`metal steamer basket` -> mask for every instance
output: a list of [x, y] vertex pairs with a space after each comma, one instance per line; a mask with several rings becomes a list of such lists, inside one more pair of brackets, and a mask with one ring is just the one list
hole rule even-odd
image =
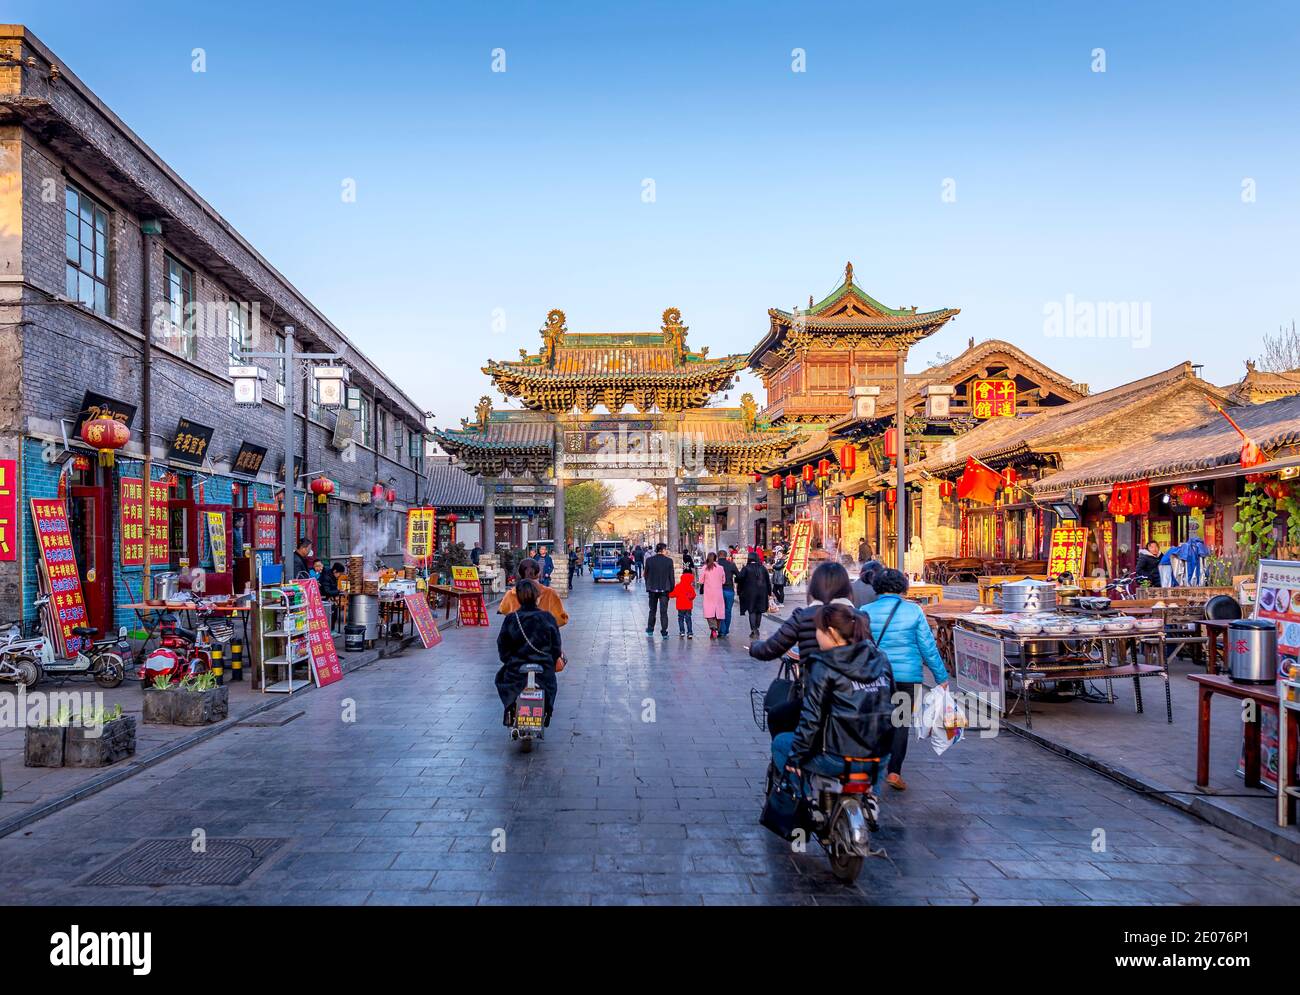
[[[1035, 613], [1055, 611], [1057, 604], [1055, 584], [1026, 578], [1020, 581], [1004, 582], [1001, 586], [999, 600], [1004, 613]], [[1006, 644], [1007, 656], [1018, 657], [1022, 654], [1027, 658], [1036, 658], [1057, 655], [1060, 651], [1060, 643], [1056, 641], [1036, 640], [1022, 644], [1015, 640], [1009, 640]]]

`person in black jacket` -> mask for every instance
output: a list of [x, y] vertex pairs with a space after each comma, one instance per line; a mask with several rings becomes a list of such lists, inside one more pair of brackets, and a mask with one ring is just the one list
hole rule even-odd
[[757, 553], [749, 552], [745, 566], [737, 576], [737, 590], [741, 611], [749, 616], [750, 634], [751, 640], [757, 639], [762, 615], [767, 609], [771, 591], [770, 579], [766, 570], [760, 562]]
[[807, 768], [830, 775], [839, 774], [847, 758], [877, 760], [877, 775], [892, 741], [892, 697], [895, 686], [888, 661], [871, 640], [867, 618], [849, 606], [832, 603], [817, 609], [815, 624], [819, 648], [804, 661], [804, 697], [795, 731], [778, 734], [770, 744], [775, 767], [799, 775]]
[[658, 543], [655, 554], [645, 561], [644, 572], [644, 580], [649, 602], [649, 613], [647, 622], [646, 635], [653, 635], [656, 611], [657, 608], [660, 616], [662, 639], [668, 639], [668, 605], [671, 593], [675, 586], [675, 573], [672, 561], [665, 553], [667, 546], [663, 543]]
[[801, 657], [819, 650], [814, 622], [816, 609], [822, 605], [837, 602], [853, 608], [851, 584], [846, 570], [838, 563], [824, 562], [814, 572], [808, 586], [808, 605], [794, 610], [773, 636], [751, 644], [749, 650], [751, 656], [760, 660], [775, 660], [797, 646]]
[[516, 699], [527, 684], [527, 676], [518, 670], [523, 664], [541, 664], [545, 669], [537, 678], [537, 684], [545, 691], [545, 725], [549, 726], [557, 692], [556, 664], [563, 654], [559, 629], [552, 615], [538, 607], [539, 588], [535, 580], [520, 580], [515, 587], [519, 608], [506, 616], [497, 640], [498, 654], [502, 664], [495, 676], [495, 684], [505, 709], [503, 725], [511, 726]]
[[1159, 566], [1161, 557], [1160, 545], [1154, 541], [1150, 541], [1138, 554], [1136, 566], [1136, 576], [1139, 583], [1145, 581], [1152, 587], [1161, 587]]

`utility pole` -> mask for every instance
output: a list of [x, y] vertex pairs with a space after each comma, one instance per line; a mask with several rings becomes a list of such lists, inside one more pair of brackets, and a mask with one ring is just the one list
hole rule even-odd
[[903, 572], [905, 564], [907, 515], [906, 482], [906, 441], [904, 431], [905, 366], [906, 350], [900, 348], [896, 361], [896, 397], [895, 432], [897, 441], [895, 522], [896, 528], [896, 569]]
[[161, 222], [155, 219], [146, 219], [141, 222], [143, 254], [142, 283], [142, 325], [143, 337], [141, 379], [141, 406], [144, 455], [142, 477], [142, 508], [144, 539], [141, 600], [146, 601], [153, 598], [151, 587], [152, 547], [152, 450], [151, 353], [153, 328], [150, 272], [153, 241], [152, 236], [161, 232]]

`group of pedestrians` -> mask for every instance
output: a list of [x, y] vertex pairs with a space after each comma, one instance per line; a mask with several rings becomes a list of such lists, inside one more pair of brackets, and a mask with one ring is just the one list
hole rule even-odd
[[[900, 792], [908, 787], [901, 773], [907, 750], [910, 718], [924, 691], [924, 670], [928, 669], [937, 685], [947, 686], [948, 674], [922, 608], [906, 598], [908, 579], [903, 573], [868, 560], [854, 582], [842, 565], [827, 561], [816, 568], [809, 582], [807, 606], [796, 608], [771, 637], [751, 643], [749, 655], [761, 660], [775, 660], [797, 648], [800, 662], [800, 676], [789, 699], [768, 711], [768, 724], [773, 736], [772, 755], [779, 768], [801, 768], [814, 754], [843, 762], [824, 738], [807, 736], [807, 731], [825, 728], [833, 710], [853, 699], [855, 680], [853, 668], [863, 671], [877, 654], [882, 657], [891, 683], [890, 694], [901, 693], [905, 721], [895, 723], [877, 751], [885, 771], [885, 782]], [[843, 650], [843, 632], [859, 633], [855, 647]], [[837, 723], [853, 726], [851, 708], [836, 716]], [[842, 616], [845, 611], [858, 615], [864, 624], [847, 624]], [[806, 732], [796, 740], [797, 728]], [[828, 654], [827, 642], [837, 652]]]
[[710, 639], [724, 638], [730, 633], [734, 613], [738, 612], [748, 618], [752, 638], [756, 639], [762, 615], [768, 608], [772, 593], [771, 580], [756, 551], [748, 553], [745, 565], [739, 569], [727, 549], [705, 554], [701, 566], [686, 554], [683, 559], [683, 573], [676, 578], [673, 562], [666, 552], [667, 544], [660, 543], [645, 562], [644, 577], [649, 602], [646, 635], [653, 636], [657, 615], [662, 638], [668, 638], [668, 602], [672, 601], [677, 613], [679, 637], [694, 639], [693, 615], [697, 597], [701, 602], [703, 616], [708, 626]]

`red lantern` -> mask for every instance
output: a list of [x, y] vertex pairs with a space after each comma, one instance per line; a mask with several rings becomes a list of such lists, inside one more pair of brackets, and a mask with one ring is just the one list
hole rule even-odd
[[232, 498], [237, 501], [241, 494], [241, 485], [237, 482], [232, 482]]
[[814, 469], [811, 464], [807, 464], [802, 469], [802, 478], [805, 484], [812, 483], [814, 477]]
[[395, 502], [397, 495], [395, 489], [389, 488], [385, 493], [385, 500], [390, 505]]
[[1188, 508], [1199, 509], [1204, 509], [1209, 507], [1213, 504], [1213, 500], [1212, 496], [1204, 491], [1193, 488], [1188, 488], [1181, 497], [1181, 503]]
[[954, 492], [954, 485], [952, 481], [948, 480], [944, 480], [939, 483], [939, 494], [942, 499], [950, 499]]
[[1292, 491], [1291, 485], [1288, 481], [1284, 481], [1277, 479], [1266, 482], [1263, 486], [1264, 492], [1271, 498], [1275, 500], [1280, 500], [1291, 495]]
[[371, 491], [371, 495], [372, 501], [377, 502], [383, 499], [384, 493], [384, 487], [382, 483], [376, 482]]
[[850, 515], [854, 512], [855, 502], [855, 496], [846, 496], [845, 501], [847, 511]]
[[449, 524], [454, 526], [458, 519], [458, 516], [454, 513], [450, 513], [446, 516], [446, 520]]
[[830, 477], [831, 467], [829, 459], [823, 458], [817, 463], [816, 473], [817, 477], [824, 479]]
[[326, 504], [328, 495], [334, 492], [334, 485], [332, 481], [324, 477], [317, 477], [312, 480], [309, 485], [309, 489], [316, 497], [317, 503], [322, 505]]
[[1003, 472], [1002, 476], [1004, 484], [1008, 487], [1013, 487], [1018, 479], [1017, 471], [1012, 467], [1007, 467]]
[[856, 469], [856, 447], [851, 444], [844, 444], [839, 451], [839, 461], [841, 468], [846, 475], [852, 475]]
[[783, 480], [782, 476], [779, 474], [773, 474], [769, 479], [768, 483], [771, 490], [780, 490], [782, 486]]
[[892, 487], [886, 490], [886, 503], [891, 509], [894, 508], [897, 502], [897, 489]]
[[792, 474], [787, 474], [784, 479], [785, 489], [789, 492], [794, 492], [797, 482], [797, 478]]
[[752, 475], [753, 483], [756, 484], [760, 483], [762, 481], [763, 477], [762, 473], [758, 471], [753, 471]]
[[115, 451], [125, 446], [130, 437], [130, 431], [124, 423], [111, 418], [97, 418], [84, 423], [81, 430], [81, 440], [99, 452], [99, 465], [108, 467], [114, 465], [114, 457]]
[[885, 457], [892, 460], [896, 458], [898, 454], [897, 434], [895, 429], [891, 428], [885, 431], [884, 436], [884, 453]]

